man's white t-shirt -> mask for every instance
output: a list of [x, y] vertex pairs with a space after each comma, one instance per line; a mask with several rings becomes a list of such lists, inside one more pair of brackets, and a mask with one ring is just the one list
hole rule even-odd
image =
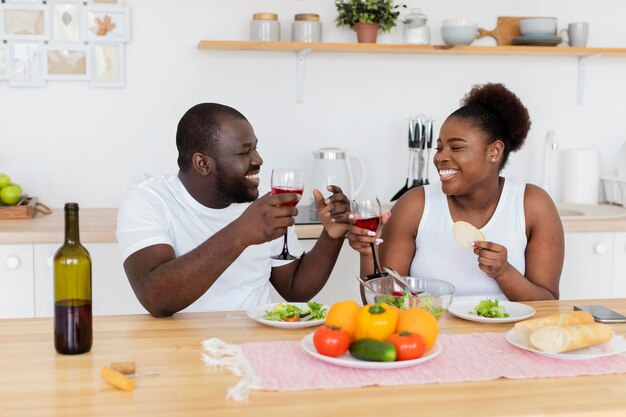
[[[155, 176], [130, 189], [118, 213], [116, 236], [124, 259], [139, 250], [157, 244], [166, 244], [172, 246], [177, 257], [188, 253], [240, 216], [251, 203], [233, 204], [224, 209], [213, 209], [203, 206], [188, 193], [177, 175]], [[244, 310], [250, 307], [271, 302], [269, 281], [272, 267], [283, 266], [291, 261], [271, 260], [271, 256], [281, 253], [284, 238], [281, 237], [270, 242], [249, 246], [240, 255], [219, 277], [206, 293], [183, 311], [221, 311]], [[291, 226], [288, 230], [288, 242], [290, 254], [301, 255], [303, 251]]]

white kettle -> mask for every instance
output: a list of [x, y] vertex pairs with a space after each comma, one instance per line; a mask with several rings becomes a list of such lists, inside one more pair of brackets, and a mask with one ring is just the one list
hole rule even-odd
[[[330, 195], [326, 188], [329, 185], [338, 185], [350, 199], [361, 192], [365, 183], [366, 175], [365, 166], [362, 159], [358, 156], [349, 154], [348, 150], [337, 148], [322, 148], [313, 152], [314, 158], [314, 162], [310, 184], [312, 189], [318, 188], [325, 197]], [[360, 178], [357, 184], [355, 181], [352, 166], [353, 160], [358, 166], [358, 170]]]

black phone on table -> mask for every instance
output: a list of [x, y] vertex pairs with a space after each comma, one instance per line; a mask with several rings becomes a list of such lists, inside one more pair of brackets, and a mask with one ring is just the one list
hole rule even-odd
[[578, 306], [574, 306], [574, 310], [579, 310], [588, 311], [594, 317], [595, 321], [600, 322], [615, 323], [626, 322], [626, 316], [623, 315], [602, 305], [580, 305]]

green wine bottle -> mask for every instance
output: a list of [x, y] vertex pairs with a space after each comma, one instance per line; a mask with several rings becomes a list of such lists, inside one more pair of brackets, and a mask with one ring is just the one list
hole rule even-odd
[[79, 242], [79, 220], [78, 213], [79, 209], [77, 203], [65, 203], [65, 237], [64, 244], [59, 248], [54, 257], [54, 295], [55, 309], [54, 324], [55, 346], [57, 352], [63, 354], [78, 354], [90, 351], [92, 344], [92, 319], [91, 260], [89, 253]]

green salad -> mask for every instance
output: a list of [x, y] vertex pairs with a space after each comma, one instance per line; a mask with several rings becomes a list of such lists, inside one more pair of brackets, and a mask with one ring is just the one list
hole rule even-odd
[[392, 295], [388, 295], [377, 298], [375, 302], [383, 302], [397, 307], [401, 310], [405, 310], [414, 307], [419, 307], [428, 311], [438, 319], [442, 317], [445, 313], [445, 310], [435, 304], [433, 296], [426, 292], [423, 292], [419, 294], [410, 293], [404, 290], [402, 293], [396, 292]]
[[500, 305], [498, 300], [493, 300], [487, 299], [479, 302], [479, 304], [473, 310], [468, 313], [473, 314], [483, 317], [490, 318], [506, 318], [510, 315], [505, 311], [505, 307]]
[[309, 301], [306, 306], [301, 308], [295, 305], [284, 303], [277, 303], [272, 310], [266, 310], [263, 319], [275, 321], [283, 321], [290, 322], [303, 321], [324, 320], [328, 309], [318, 302]]

